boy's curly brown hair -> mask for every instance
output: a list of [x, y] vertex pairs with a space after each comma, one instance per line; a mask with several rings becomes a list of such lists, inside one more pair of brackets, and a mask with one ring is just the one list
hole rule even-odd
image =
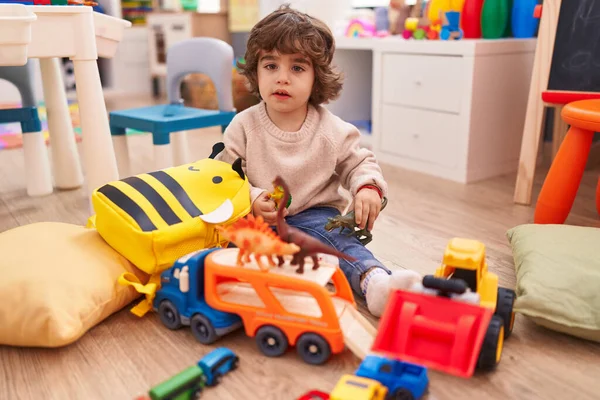
[[260, 21], [252, 29], [247, 44], [245, 59], [245, 64], [238, 63], [239, 72], [246, 76], [249, 82], [251, 92], [260, 98], [257, 74], [258, 63], [261, 51], [269, 52], [274, 50], [282, 54], [290, 54], [299, 53], [309, 58], [313, 64], [315, 75], [315, 79], [309, 103], [317, 105], [336, 99], [340, 94], [342, 87], [342, 77], [340, 73], [334, 71], [331, 65], [335, 49], [335, 42], [331, 31], [326, 24], [319, 20], [306, 14], [290, 8], [289, 4], [284, 4]]

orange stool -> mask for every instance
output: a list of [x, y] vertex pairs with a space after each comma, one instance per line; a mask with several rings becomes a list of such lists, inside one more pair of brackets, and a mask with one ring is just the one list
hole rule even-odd
[[[561, 116], [570, 128], [553, 161], [538, 198], [534, 218], [534, 223], [545, 224], [563, 224], [570, 212], [584, 172], [595, 132], [600, 132], [600, 99], [576, 101], [568, 104], [563, 108]], [[600, 215], [600, 180], [599, 178], [596, 194], [596, 207]]]

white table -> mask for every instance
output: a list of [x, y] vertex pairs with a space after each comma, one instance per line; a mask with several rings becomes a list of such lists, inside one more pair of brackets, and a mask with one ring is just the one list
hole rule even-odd
[[83, 166], [87, 180], [87, 190], [89, 194], [98, 187], [119, 177], [111, 138], [107, 113], [97, 63], [98, 57], [113, 57], [125, 29], [131, 26], [131, 22], [95, 12], [89, 6], [27, 6], [15, 4], [0, 4], [0, 65], [23, 65], [31, 58], [39, 58], [40, 62], [52, 149], [56, 187], [69, 188], [82, 186], [82, 178], [66, 96], [59, 68], [58, 58], [69, 57], [73, 62], [82, 134]]

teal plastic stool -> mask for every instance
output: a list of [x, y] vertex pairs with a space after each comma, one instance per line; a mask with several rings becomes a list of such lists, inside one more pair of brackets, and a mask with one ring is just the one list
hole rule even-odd
[[0, 123], [20, 123], [23, 136], [23, 150], [25, 162], [27, 192], [29, 196], [43, 196], [53, 192], [52, 176], [47, 149], [41, 126], [33, 86], [33, 65], [30, 61], [23, 66], [0, 66], [0, 79], [6, 80], [15, 85], [21, 96], [21, 108], [6, 109], [0, 110]]
[[[237, 113], [233, 105], [232, 82], [233, 48], [228, 44], [218, 39], [201, 37], [186, 40], [171, 46], [167, 51], [167, 92], [169, 104], [109, 112], [109, 123], [121, 178], [130, 175], [130, 162], [128, 153], [126, 132], [128, 128], [151, 133], [153, 140], [155, 169], [162, 169], [188, 163], [186, 130], [217, 126], [226, 127]], [[180, 82], [189, 73], [204, 73], [213, 81], [218, 98], [219, 110], [209, 110], [184, 106], [180, 96]], [[175, 148], [171, 149], [171, 139]]]

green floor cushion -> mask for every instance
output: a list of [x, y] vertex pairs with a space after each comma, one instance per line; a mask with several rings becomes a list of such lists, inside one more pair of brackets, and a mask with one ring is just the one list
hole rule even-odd
[[529, 317], [536, 323], [547, 328], [589, 340], [600, 342], [600, 228], [563, 225], [548, 225], [526, 224], [511, 229], [506, 233], [512, 248], [517, 277], [515, 311]]

